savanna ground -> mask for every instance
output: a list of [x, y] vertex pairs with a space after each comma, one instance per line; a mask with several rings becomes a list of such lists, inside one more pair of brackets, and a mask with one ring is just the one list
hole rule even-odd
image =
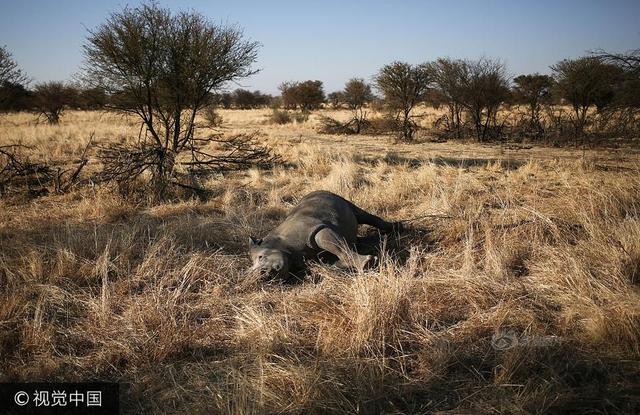
[[[317, 114], [304, 124], [265, 125], [269, 110], [235, 111], [221, 111], [227, 132], [256, 131], [286, 162], [270, 170], [252, 170], [213, 177], [205, 183], [212, 193], [206, 201], [184, 198], [153, 206], [131, 202], [102, 186], [81, 186], [69, 193], [29, 199], [0, 199], [0, 380], [116, 381], [120, 383], [123, 412], [200, 413], [636, 413], [640, 410], [640, 152], [634, 149], [582, 150], [462, 143], [458, 142], [395, 144], [385, 137], [317, 135]], [[314, 263], [301, 283], [289, 285], [256, 281], [248, 277], [247, 236], [263, 236], [305, 193], [320, 189], [334, 191], [389, 220], [407, 220], [407, 230], [385, 239], [371, 229], [362, 229], [361, 250], [379, 251], [379, 265], [363, 272], [349, 272]], [[80, 156], [92, 131], [99, 143], [138, 137], [139, 123], [113, 114], [68, 112], [59, 126], [35, 125], [30, 114], [4, 115], [0, 121], [0, 144], [19, 142], [33, 147], [33, 158], [72, 159]], [[505, 348], [496, 333], [512, 341]], [[344, 119], [347, 112], [324, 111]]]

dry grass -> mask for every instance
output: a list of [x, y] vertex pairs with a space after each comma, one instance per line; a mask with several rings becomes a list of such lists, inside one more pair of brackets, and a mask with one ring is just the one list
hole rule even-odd
[[[269, 110], [259, 111], [220, 111], [229, 131], [256, 130], [290, 162], [290, 166], [218, 177], [207, 182], [215, 196], [205, 202], [189, 200], [152, 207], [134, 206], [102, 189], [80, 189], [71, 194], [41, 198], [29, 203], [0, 201], [0, 380], [108, 380], [120, 382], [125, 412], [200, 413], [633, 413], [639, 410], [638, 392], [640, 381], [640, 164], [637, 151], [575, 151], [533, 147], [529, 150], [452, 143], [391, 145], [381, 138], [320, 136], [315, 132], [316, 114], [307, 123], [282, 126], [265, 124]], [[346, 273], [327, 266], [313, 265], [303, 283], [291, 286], [259, 283], [248, 279], [245, 243], [249, 234], [262, 235], [279, 222], [300, 197], [316, 188], [334, 191], [391, 220], [413, 219], [406, 233], [372, 248], [384, 250], [379, 266], [363, 273]], [[70, 113], [58, 127], [32, 125], [25, 115], [4, 116], [0, 129], [0, 144], [17, 141], [34, 146], [40, 157], [71, 157], [82, 150], [91, 131], [102, 141], [138, 136], [136, 122], [104, 114]], [[495, 330], [511, 330], [521, 337], [518, 347], [498, 351], [491, 343]], [[363, 229], [365, 240], [376, 241], [376, 233]]]

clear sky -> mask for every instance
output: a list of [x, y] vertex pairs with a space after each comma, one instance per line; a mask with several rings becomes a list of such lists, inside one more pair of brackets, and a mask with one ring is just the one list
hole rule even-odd
[[[247, 37], [262, 43], [256, 67], [263, 69], [260, 73], [241, 82], [243, 87], [276, 93], [278, 84], [286, 80], [318, 79], [323, 81], [327, 92], [341, 89], [345, 81], [354, 76], [370, 79], [381, 66], [394, 60], [418, 63], [444, 56], [459, 58], [476, 58], [483, 55], [504, 59], [511, 75], [536, 72], [548, 73], [550, 65], [563, 58], [580, 56], [589, 50], [602, 48], [612, 52], [640, 48], [640, 1], [539, 0], [483, 1], [348, 1], [280, 1], [202, 0], [186, 2], [165, 0], [159, 3], [172, 9], [191, 9], [201, 12], [215, 22], [237, 24], [244, 28]], [[131, 0], [0, 0], [0, 45], [6, 45], [26, 73], [36, 81], [70, 79], [82, 62], [81, 48], [89, 28], [97, 27], [111, 12], [139, 2]]]

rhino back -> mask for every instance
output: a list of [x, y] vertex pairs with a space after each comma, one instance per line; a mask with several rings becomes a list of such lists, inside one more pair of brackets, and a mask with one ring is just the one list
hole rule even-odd
[[292, 248], [302, 250], [306, 248], [310, 232], [317, 226], [323, 224], [329, 224], [335, 229], [349, 242], [355, 242], [357, 231], [357, 221], [350, 203], [341, 197], [332, 193], [324, 191], [312, 192], [304, 197], [281, 224], [271, 232], [271, 235], [278, 236], [288, 243]]

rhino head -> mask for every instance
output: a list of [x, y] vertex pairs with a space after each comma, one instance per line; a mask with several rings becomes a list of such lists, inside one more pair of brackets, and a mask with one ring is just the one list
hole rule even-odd
[[249, 252], [253, 265], [251, 269], [252, 271], [261, 273], [264, 276], [269, 278], [278, 277], [285, 277], [289, 274], [290, 262], [288, 252], [278, 247], [278, 244], [273, 241], [250, 237], [249, 244]]

